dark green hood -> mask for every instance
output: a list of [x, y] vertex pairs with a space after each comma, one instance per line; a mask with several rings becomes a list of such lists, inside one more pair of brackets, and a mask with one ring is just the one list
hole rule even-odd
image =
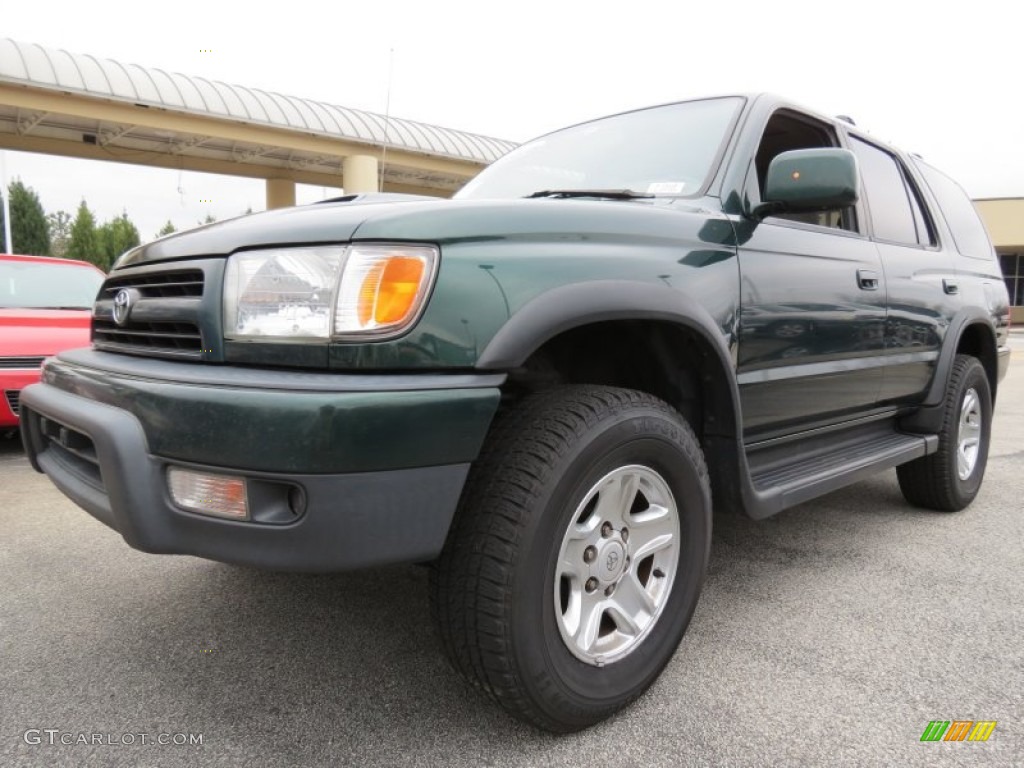
[[[439, 244], [529, 238], [570, 240], [611, 239], [627, 242], [678, 232], [678, 220], [668, 212], [682, 209], [681, 201], [545, 200], [462, 201], [458, 200], [420, 200], [404, 202], [348, 202], [326, 203], [275, 210], [215, 223], [165, 237], [132, 250], [119, 260], [118, 267], [190, 257], [227, 255], [240, 249], [320, 243], [342, 243], [354, 240], [427, 242]], [[687, 204], [685, 209], [700, 210]]]

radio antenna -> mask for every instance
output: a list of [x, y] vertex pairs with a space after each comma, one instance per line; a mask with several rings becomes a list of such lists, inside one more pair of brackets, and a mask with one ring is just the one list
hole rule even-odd
[[391, 97], [394, 63], [394, 50], [392, 47], [389, 52], [389, 65], [387, 87], [384, 121], [384, 133], [381, 157], [378, 180], [378, 192], [383, 192], [383, 183], [385, 171], [386, 157], [389, 138], [390, 102]]

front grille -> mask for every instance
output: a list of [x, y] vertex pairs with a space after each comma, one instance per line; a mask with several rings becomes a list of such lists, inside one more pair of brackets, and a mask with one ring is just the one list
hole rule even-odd
[[178, 270], [164, 273], [150, 273], [138, 275], [116, 276], [109, 278], [103, 287], [103, 294], [111, 298], [122, 288], [136, 288], [146, 297], [202, 297], [205, 276], [201, 270]]
[[20, 390], [6, 390], [4, 394], [11, 411], [15, 416], [19, 415]]
[[[116, 276], [109, 278], [103, 287], [93, 311], [92, 341], [97, 348], [154, 356], [201, 358], [204, 347], [199, 321], [199, 310], [204, 288], [204, 271], [196, 269], [179, 270], [164, 272], [146, 272], [141, 274]], [[130, 289], [132, 301], [127, 319], [122, 325], [115, 322], [113, 313], [114, 297], [123, 289]]]
[[198, 355], [202, 348], [201, 337], [198, 326], [193, 323], [179, 323], [169, 322], [131, 323], [126, 327], [120, 327], [112, 322], [96, 319], [93, 324], [93, 341], [100, 347], [116, 346], [137, 348], [141, 351], [163, 351], [171, 353], [183, 352], [186, 354], [194, 352]]
[[0, 357], [0, 369], [36, 369], [41, 367], [45, 358], [41, 356], [23, 356], [21, 357]]

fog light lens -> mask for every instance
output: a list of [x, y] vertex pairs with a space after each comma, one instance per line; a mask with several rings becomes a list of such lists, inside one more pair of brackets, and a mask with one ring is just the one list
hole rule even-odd
[[167, 474], [169, 490], [173, 501], [182, 508], [197, 513], [239, 520], [249, 519], [245, 482], [243, 478], [199, 472], [175, 467], [170, 467]]

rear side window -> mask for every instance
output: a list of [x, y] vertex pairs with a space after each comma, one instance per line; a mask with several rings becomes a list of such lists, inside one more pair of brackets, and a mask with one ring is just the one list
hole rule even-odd
[[875, 237], [881, 240], [908, 245], [931, 245], [934, 241], [921, 203], [916, 190], [907, 177], [900, 163], [894, 156], [879, 148], [851, 136], [851, 147], [859, 162]]
[[993, 260], [993, 249], [984, 225], [972, 202], [960, 186], [946, 175], [921, 161], [914, 160], [939, 204], [959, 252], [966, 256], [978, 259]]

